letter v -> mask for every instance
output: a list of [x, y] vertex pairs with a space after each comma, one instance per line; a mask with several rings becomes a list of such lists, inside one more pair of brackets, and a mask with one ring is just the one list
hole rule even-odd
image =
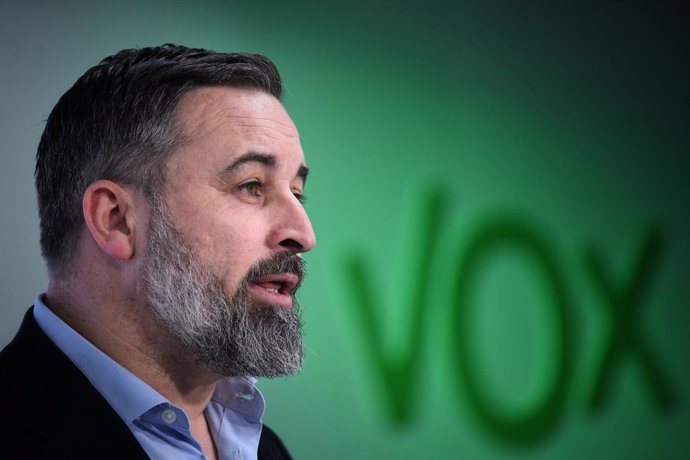
[[366, 257], [350, 252], [345, 255], [343, 271], [354, 316], [360, 329], [364, 348], [379, 382], [385, 406], [392, 423], [403, 424], [410, 420], [412, 399], [411, 395], [422, 348], [430, 270], [435, 246], [441, 226], [443, 207], [439, 186], [432, 186], [417, 195], [419, 201], [412, 208], [406, 228], [411, 232], [405, 246], [405, 253], [400, 255], [403, 264], [400, 278], [394, 280], [396, 289], [401, 292], [401, 304], [395, 307], [402, 315], [413, 315], [406, 323], [404, 348], [394, 355], [385, 352], [382, 339], [384, 331], [377, 310], [382, 303], [373, 286], [369, 275]]

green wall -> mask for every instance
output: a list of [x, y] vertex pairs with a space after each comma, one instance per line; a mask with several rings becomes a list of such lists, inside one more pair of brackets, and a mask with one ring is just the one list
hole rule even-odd
[[301, 376], [261, 383], [268, 401], [267, 421], [280, 433], [297, 459], [538, 458], [679, 458], [690, 454], [690, 390], [688, 284], [690, 279], [689, 84], [688, 6], [627, 1], [589, 2], [583, 6], [538, 6], [524, 2], [387, 2], [207, 2], [159, 1], [95, 6], [83, 1], [52, 4], [3, 2], [0, 18], [0, 135], [2, 264], [0, 283], [7, 296], [0, 324], [2, 343], [9, 341], [25, 308], [45, 286], [32, 191], [33, 157], [44, 118], [61, 93], [88, 67], [119, 48], [175, 42], [225, 51], [260, 51], [275, 59], [287, 83], [286, 105], [299, 128], [311, 171], [306, 203], [320, 242], [308, 258], [310, 272], [300, 297], [305, 310], [307, 361]]

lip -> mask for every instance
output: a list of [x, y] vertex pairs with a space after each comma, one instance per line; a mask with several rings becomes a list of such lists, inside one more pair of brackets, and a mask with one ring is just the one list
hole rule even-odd
[[274, 305], [286, 308], [291, 308], [293, 304], [293, 294], [297, 287], [300, 281], [300, 277], [293, 273], [286, 272], [284, 273], [277, 273], [257, 278], [248, 284], [248, 292], [253, 298], [262, 303]]

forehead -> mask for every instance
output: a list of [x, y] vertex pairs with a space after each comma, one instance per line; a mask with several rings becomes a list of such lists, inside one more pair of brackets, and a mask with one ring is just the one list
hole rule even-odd
[[201, 177], [204, 181], [212, 183], [240, 158], [248, 154], [267, 155], [274, 158], [275, 164], [272, 170], [286, 177], [294, 178], [305, 162], [297, 130], [281, 103], [271, 95], [260, 91], [225, 87], [203, 87], [191, 91], [182, 97], [176, 109], [174, 123], [178, 145], [166, 164], [169, 183], [178, 186], [194, 177]]
[[183, 142], [225, 135], [236, 140], [258, 140], [280, 142], [289, 145], [299, 145], [299, 136], [295, 126], [280, 102], [271, 95], [257, 90], [226, 87], [202, 87], [191, 91], [182, 97], [176, 110], [174, 123], [182, 136]]

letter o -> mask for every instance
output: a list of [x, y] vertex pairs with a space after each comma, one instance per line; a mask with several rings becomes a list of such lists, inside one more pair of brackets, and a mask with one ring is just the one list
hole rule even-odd
[[[456, 279], [451, 296], [454, 306], [450, 327], [454, 329], [453, 341], [457, 351], [455, 366], [459, 387], [464, 388], [470, 408], [489, 432], [505, 442], [516, 445], [533, 444], [541, 440], [555, 427], [562, 416], [571, 368], [571, 340], [567, 314], [567, 298], [562, 277], [543, 237], [521, 220], [505, 218], [491, 221], [484, 225], [470, 238], [468, 247], [457, 268]], [[476, 378], [477, 372], [468, 333], [470, 329], [468, 310], [470, 306], [471, 290], [478, 274], [479, 262], [490, 253], [507, 246], [517, 248], [526, 256], [531, 258], [542, 274], [547, 288], [551, 290], [554, 302], [549, 303], [555, 313], [555, 344], [557, 357], [555, 375], [549, 388], [534, 406], [518, 416], [510, 416], [493, 402], [489, 401]]]

